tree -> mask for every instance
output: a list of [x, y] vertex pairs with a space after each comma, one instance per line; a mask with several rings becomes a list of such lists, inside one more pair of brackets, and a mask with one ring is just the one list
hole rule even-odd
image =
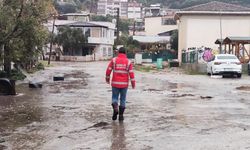
[[0, 3], [0, 45], [4, 50], [4, 69], [9, 77], [10, 76], [11, 64], [12, 61], [17, 62], [15, 61], [25, 62], [32, 59], [39, 51], [46, 40], [47, 36], [47, 31], [44, 29], [43, 24], [51, 14], [53, 10], [52, 4], [50, 0], [36, 1], [32, 0], [2, 0]]
[[83, 31], [79, 28], [71, 28], [67, 26], [66, 27], [62, 27], [58, 28], [59, 33], [58, 34], [56, 37], [56, 39], [57, 43], [63, 47], [63, 50], [64, 54], [73, 55], [71, 56], [75, 55], [74, 52], [74, 50], [78, 50], [83, 48], [87, 42], [87, 38], [84, 36]]
[[[119, 19], [119, 27], [120, 31], [124, 34], [128, 34], [129, 32], [129, 25], [132, 25], [133, 22], [131, 20], [125, 19]], [[94, 21], [101, 21], [112, 22], [113, 19], [116, 19], [116, 17], [108, 15], [106, 16], [92, 16], [91, 20]]]
[[134, 53], [139, 50], [140, 50], [140, 43], [136, 40], [134, 40], [132, 36], [124, 35], [122, 35], [120, 41], [121, 43], [120, 44], [124, 46], [128, 53]]

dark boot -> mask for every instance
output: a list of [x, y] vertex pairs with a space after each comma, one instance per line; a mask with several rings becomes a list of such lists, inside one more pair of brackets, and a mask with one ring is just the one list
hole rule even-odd
[[113, 109], [113, 113], [112, 120], [116, 120], [117, 119], [118, 111], [118, 104], [117, 103], [113, 103], [112, 105]]
[[123, 114], [125, 110], [125, 107], [121, 106], [119, 106], [119, 121], [123, 121], [124, 119]]

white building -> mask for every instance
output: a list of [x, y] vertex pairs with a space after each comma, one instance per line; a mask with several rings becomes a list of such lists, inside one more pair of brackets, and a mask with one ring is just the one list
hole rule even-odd
[[176, 13], [175, 18], [178, 23], [179, 36], [178, 57], [180, 63], [182, 60], [182, 50], [186, 50], [193, 47], [199, 47], [203, 46], [212, 48], [213, 49], [218, 49], [218, 45], [215, 44], [216, 39], [224, 39], [229, 36], [244, 37], [250, 37], [250, 8], [245, 7], [226, 3], [218, 2], [212, 2], [208, 3], [186, 8], [181, 10]]
[[[108, 22], [81, 22], [77, 21], [61, 20], [56, 20], [55, 25], [56, 27], [55, 32], [57, 35], [57, 28], [60, 27], [64, 26], [68, 26], [72, 28], [81, 28], [83, 32], [88, 39], [87, 45], [81, 49], [79, 49], [73, 50], [73, 54], [63, 50], [63, 55], [59, 57], [61, 61], [86, 61], [101, 60], [105, 60], [109, 59], [113, 57], [113, 48], [114, 42], [115, 24]], [[52, 21], [45, 25], [45, 27], [46, 25], [50, 31], [52, 28]]]
[[141, 19], [142, 17], [142, 3], [138, 3], [135, 1], [131, 2], [129, 2], [128, 5], [128, 19]]
[[145, 7], [144, 9], [144, 12], [143, 17], [146, 17], [157, 16], [161, 15], [161, 4], [157, 4], [159, 3], [155, 4], [151, 4], [149, 7]]
[[128, 0], [99, 0], [97, 4], [97, 13], [98, 15], [102, 15], [106, 16], [107, 15], [116, 16], [117, 14], [117, 9], [119, 9], [119, 14], [121, 18], [127, 18], [128, 16]]
[[82, 21], [86, 22], [90, 21], [90, 14], [86, 12], [82, 12], [80, 13], [69, 13], [60, 15], [60, 17], [65, 17], [62, 19], [71, 20], [78, 21]]
[[158, 35], [162, 33], [167, 32], [178, 29], [176, 21], [174, 20], [174, 16], [167, 16], [169, 15], [165, 16], [145, 17], [145, 34], [148, 35]]

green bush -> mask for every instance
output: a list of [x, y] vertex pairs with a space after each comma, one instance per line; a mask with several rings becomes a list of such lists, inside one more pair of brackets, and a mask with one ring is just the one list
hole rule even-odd
[[[23, 73], [15, 69], [11, 70], [11, 71], [10, 75], [11, 73], [10, 79], [17, 80], [24, 80], [26, 77]], [[0, 78], [10, 78], [6, 75], [8, 74], [4, 71], [0, 71]]]
[[39, 70], [44, 70], [45, 68], [43, 63], [39, 63], [36, 65], [36, 69]]
[[5, 71], [0, 71], [0, 78], [5, 78], [7, 75]]
[[25, 75], [20, 71], [14, 69], [12, 70], [11, 71], [11, 79], [16, 80], [24, 80], [26, 77], [26, 75]]

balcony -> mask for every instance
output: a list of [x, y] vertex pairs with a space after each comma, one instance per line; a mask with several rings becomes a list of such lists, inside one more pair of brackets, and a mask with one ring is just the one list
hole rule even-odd
[[100, 37], [88, 37], [88, 43], [93, 44], [106, 44], [113, 45], [114, 43], [114, 38]]

